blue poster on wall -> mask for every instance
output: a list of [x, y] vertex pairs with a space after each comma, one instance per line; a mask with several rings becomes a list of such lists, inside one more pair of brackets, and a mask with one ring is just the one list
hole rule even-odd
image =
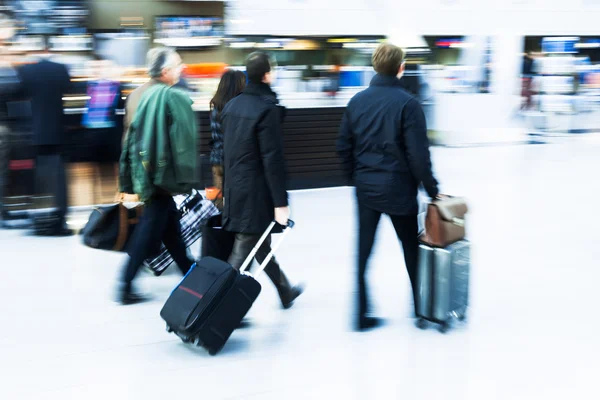
[[559, 53], [566, 54], [573, 54], [578, 52], [575, 46], [579, 41], [579, 37], [547, 37], [542, 39], [542, 52], [548, 54], [554, 54]]

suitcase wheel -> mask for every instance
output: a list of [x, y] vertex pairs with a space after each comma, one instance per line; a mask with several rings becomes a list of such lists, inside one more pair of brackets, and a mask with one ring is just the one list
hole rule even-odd
[[193, 343], [194, 339], [187, 336], [181, 335], [179, 333], [175, 332], [175, 333], [182, 341], [182, 342], [187, 344], [189, 343]]
[[458, 315], [457, 319], [461, 322], [465, 322], [467, 318], [466, 312], [464, 313], [462, 313]]
[[451, 328], [449, 323], [447, 322], [442, 322], [444, 323], [440, 323], [438, 327], [438, 331], [443, 334], [447, 333], [450, 329]]
[[172, 333], [173, 331], [173, 330], [167, 323], [166, 327], [166, 331], [169, 333]]
[[219, 348], [212, 348], [208, 349], [208, 352], [210, 356], [214, 356], [223, 348], [221, 347]]
[[415, 323], [416, 327], [422, 330], [426, 329], [427, 327], [427, 322], [426, 320], [422, 318], [418, 318]]

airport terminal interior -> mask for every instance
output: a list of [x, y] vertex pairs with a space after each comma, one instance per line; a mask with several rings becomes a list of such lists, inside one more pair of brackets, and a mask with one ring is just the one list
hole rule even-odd
[[[85, 0], [0, 0], [0, 316], [0, 400], [99, 399], [131, 400], [197, 398], [213, 400], [338, 399], [431, 399], [468, 400], [594, 399], [600, 396], [596, 380], [600, 371], [597, 311], [598, 248], [596, 198], [600, 193], [600, 71], [599, 1], [547, 2], [430, 1], [421, 3], [356, 0], [220, 0]], [[287, 111], [281, 130], [291, 217], [294, 223], [275, 255], [291, 282], [306, 285], [290, 309], [284, 309], [266, 274], [257, 277], [263, 289], [245, 318], [216, 356], [168, 331], [160, 310], [182, 284], [182, 275], [174, 264], [158, 277], [145, 265], [134, 280], [136, 289], [151, 297], [146, 303], [119, 305], [119, 281], [128, 258], [125, 248], [104, 249], [85, 241], [85, 229], [102, 210], [121, 209], [118, 182], [126, 99], [148, 81], [147, 53], [164, 45], [178, 52], [183, 64], [179, 89], [189, 96], [196, 127], [197, 194], [211, 204], [213, 188], [211, 102], [223, 74], [233, 69], [247, 75], [246, 58], [256, 50], [268, 54], [276, 77], [270, 85]], [[456, 260], [447, 281], [436, 281], [431, 290], [449, 286], [448, 325], [416, 315], [403, 250], [389, 217], [381, 218], [367, 272], [371, 309], [384, 323], [373, 330], [356, 331], [358, 227], [356, 188], [350, 187], [335, 145], [349, 100], [369, 86], [374, 74], [372, 54], [384, 42], [403, 48], [402, 87], [422, 108], [434, 172], [442, 193], [464, 200], [469, 211], [447, 220], [462, 229], [461, 243], [470, 243], [464, 315], [457, 313]], [[32, 96], [20, 88], [24, 69], [46, 58], [65, 66], [70, 82], [57, 107], [63, 121], [65, 142], [61, 144], [67, 190], [66, 234], [46, 235], [38, 226], [58, 205], [50, 184], [55, 174], [40, 165]], [[109, 116], [98, 114], [98, 86], [117, 89]], [[418, 195], [422, 226], [430, 199], [421, 187]], [[199, 237], [187, 250], [200, 263], [203, 237]], [[115, 229], [140, 222], [120, 215]]]

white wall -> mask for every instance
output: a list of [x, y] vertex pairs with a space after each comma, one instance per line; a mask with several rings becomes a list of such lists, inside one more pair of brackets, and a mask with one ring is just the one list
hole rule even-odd
[[229, 33], [239, 35], [384, 35], [387, 31], [377, 20], [378, 7], [373, 5], [377, 0], [231, 0], [226, 3], [227, 29]]
[[381, 35], [385, 34], [458, 35], [506, 34], [517, 35], [572, 34], [600, 34], [600, 0], [403, 0], [231, 0], [226, 2], [226, 15], [230, 18], [229, 31], [235, 34], [314, 35]]

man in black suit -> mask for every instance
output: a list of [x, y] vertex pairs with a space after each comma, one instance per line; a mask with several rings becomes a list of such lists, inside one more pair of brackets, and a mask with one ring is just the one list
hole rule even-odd
[[67, 187], [64, 156], [67, 139], [64, 125], [63, 104], [63, 97], [67, 92], [70, 86], [70, 77], [67, 69], [64, 65], [50, 61], [46, 55], [42, 55], [39, 62], [21, 67], [19, 73], [24, 94], [31, 99], [33, 122], [33, 141], [36, 148], [36, 194], [39, 195], [48, 193], [54, 196], [54, 205], [57, 209], [55, 226], [52, 230], [55, 235], [63, 235], [71, 233], [66, 229], [65, 219], [67, 208]]
[[431, 198], [438, 197], [438, 184], [433, 175], [424, 113], [418, 101], [403, 89], [400, 79], [404, 71], [403, 53], [401, 49], [391, 44], [382, 44], [374, 51], [372, 62], [377, 74], [372, 80], [369, 88], [356, 95], [349, 103], [342, 121], [337, 147], [349, 180], [355, 184], [358, 207], [359, 229], [358, 284], [358, 315], [356, 323], [356, 330], [365, 330], [378, 326], [381, 320], [368, 315], [368, 300], [365, 276], [368, 259], [371, 253], [378, 224], [382, 214], [389, 214], [403, 249], [406, 266], [414, 293], [416, 286], [416, 272], [418, 261], [418, 209], [417, 194], [418, 186], [422, 183]]

